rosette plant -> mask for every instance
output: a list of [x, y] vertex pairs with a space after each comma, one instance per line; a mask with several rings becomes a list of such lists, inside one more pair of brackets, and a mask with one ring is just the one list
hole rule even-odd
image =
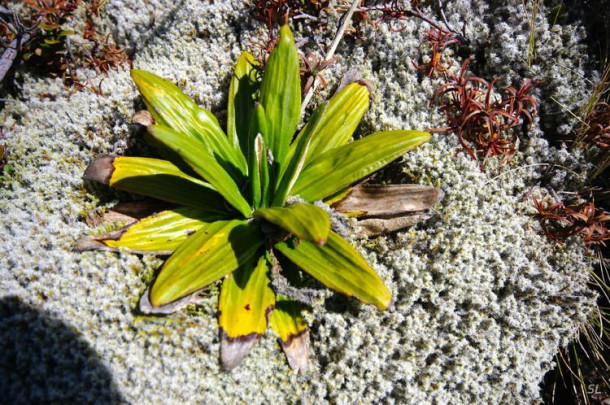
[[314, 111], [308, 123], [295, 135], [300, 117], [301, 95], [298, 54], [290, 28], [286, 25], [281, 28], [279, 42], [270, 55], [261, 80], [254, 57], [246, 51], [239, 57], [229, 90], [226, 135], [211, 112], [198, 106], [175, 85], [151, 73], [134, 69], [131, 74], [153, 119], [147, 127], [147, 139], [166, 160], [153, 158], [100, 156], [88, 166], [84, 178], [176, 205], [109, 234], [84, 237], [77, 245], [78, 249], [119, 250], [170, 255], [142, 300], [164, 312], [212, 283], [222, 280], [218, 305], [222, 364], [229, 370], [246, 356], [270, 323], [276, 333], [292, 367], [302, 371], [306, 366], [308, 351], [307, 324], [302, 316], [303, 304], [272, 289], [271, 276], [280, 272], [279, 263], [286, 262], [308, 274], [329, 288], [385, 310], [391, 306], [391, 294], [378, 275], [351, 245], [330, 229], [330, 220], [327, 211], [311, 203], [345, 193], [355, 183], [429, 139], [429, 133], [401, 130], [380, 132], [349, 142], [369, 103], [369, 93], [365, 85], [358, 83], [348, 85]]

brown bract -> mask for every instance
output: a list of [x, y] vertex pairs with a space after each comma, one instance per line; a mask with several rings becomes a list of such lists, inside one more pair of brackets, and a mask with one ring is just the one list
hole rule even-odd
[[292, 336], [285, 342], [279, 339], [281, 345], [290, 366], [295, 372], [302, 374], [307, 370], [309, 353], [309, 328], [306, 328], [298, 334]]
[[429, 186], [409, 184], [393, 184], [389, 185], [371, 184], [361, 184], [352, 188], [350, 192], [342, 199], [331, 206], [338, 211], [346, 213], [355, 212], [359, 213], [358, 217], [370, 217], [393, 216], [420, 211], [424, 211], [440, 201], [443, 196], [442, 190]]
[[261, 336], [257, 333], [252, 333], [248, 335], [235, 338], [231, 338], [226, 335], [225, 331], [221, 328], [220, 334], [221, 336], [221, 361], [224, 369], [230, 371], [242, 362], [242, 361], [250, 352]]
[[132, 123], [140, 125], [144, 127], [147, 127], [155, 124], [155, 121], [151, 113], [146, 110], [142, 110], [137, 112], [136, 112], [132, 118]]
[[340, 212], [357, 218], [363, 234], [371, 237], [398, 231], [414, 225], [431, 217], [425, 211], [441, 201], [444, 195], [442, 190], [431, 186], [408, 184], [392, 184], [388, 185], [370, 184], [360, 184], [355, 186], [342, 198], [332, 204], [333, 208]]
[[115, 169], [113, 163], [116, 156], [108, 155], [100, 155], [88, 166], [83, 176], [83, 179], [89, 181], [96, 181], [108, 185]]

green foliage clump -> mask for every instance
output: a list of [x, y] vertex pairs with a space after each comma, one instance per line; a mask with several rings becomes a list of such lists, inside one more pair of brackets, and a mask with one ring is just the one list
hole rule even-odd
[[351, 83], [314, 111], [308, 123], [294, 137], [300, 117], [301, 97], [298, 54], [290, 28], [286, 25], [281, 28], [278, 44], [270, 55], [261, 80], [254, 56], [246, 52], [239, 57], [229, 92], [227, 135], [210, 112], [198, 106], [172, 83], [148, 72], [133, 70], [132, 76], [151, 115], [147, 127], [147, 139], [166, 159], [101, 156], [87, 168], [85, 179], [101, 181], [113, 187], [159, 199], [178, 206], [157, 213], [111, 234], [85, 238], [76, 246], [81, 249], [126, 250], [170, 255], [143, 301], [159, 312], [170, 312], [208, 285], [222, 279], [219, 302], [222, 363], [229, 370], [245, 357], [266, 329], [268, 320], [276, 333], [292, 367], [301, 371], [306, 367], [308, 347], [307, 324], [301, 314], [305, 305], [271, 287], [273, 277], [290, 278], [300, 269], [332, 289], [385, 310], [391, 306], [392, 296], [378, 275], [353, 247], [330, 229], [330, 221], [326, 211], [312, 203], [319, 200], [328, 200], [349, 190], [352, 185], [429, 139], [429, 133], [404, 130], [379, 132], [350, 143], [351, 136], [369, 105], [369, 93], [365, 84]]

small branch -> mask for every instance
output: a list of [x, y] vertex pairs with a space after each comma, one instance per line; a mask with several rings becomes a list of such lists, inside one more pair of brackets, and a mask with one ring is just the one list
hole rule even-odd
[[42, 16], [33, 26], [26, 28], [20, 21], [16, 13], [0, 6], [0, 14], [6, 16], [6, 19], [0, 16], [0, 22], [6, 25], [15, 35], [14, 39], [11, 42], [0, 57], [0, 82], [2, 82], [13, 64], [23, 44], [27, 44], [31, 39], [36, 29], [42, 20]]
[[438, 0], [438, 3], [441, 16], [445, 25], [445, 28], [440, 23], [425, 15], [422, 12], [419, 8], [417, 1], [412, 2], [411, 9], [404, 9], [403, 7], [396, 4], [388, 5], [382, 5], [364, 6], [356, 10], [357, 11], [365, 13], [378, 11], [383, 13], [382, 17], [374, 24], [376, 25], [380, 22], [386, 20], [404, 20], [408, 17], [413, 17], [418, 18], [427, 23], [441, 32], [449, 32], [459, 38], [462, 43], [468, 42], [464, 33], [460, 34], [449, 24], [444, 13], [442, 1]]
[[[534, 163], [536, 164], [531, 164], [514, 168], [503, 172], [494, 177], [489, 179], [485, 184], [489, 184], [493, 181], [509, 173], [524, 169], [535, 167], [542, 167], [546, 166], [550, 169], [557, 167], [564, 170], [569, 172], [577, 176], [581, 176], [582, 175], [571, 169], [564, 166], [553, 163]], [[545, 173], [549, 171], [547, 170]]]
[[439, 11], [445, 25], [450, 32], [456, 32], [458, 31], [454, 30], [452, 26], [448, 22], [444, 12], [444, 7], [441, 0], [438, 0]]
[[[415, 7], [411, 10], [405, 10], [405, 13], [420, 19], [426, 22], [435, 28], [436, 28], [444, 32], [446, 30], [440, 24], [428, 17], [424, 15], [418, 7]], [[455, 32], [448, 27], [447, 27], [451, 32]]]
[[303, 19], [308, 19], [313, 21], [317, 21], [320, 20], [316, 17], [306, 13], [302, 12], [301, 13], [292, 17], [294, 20]]
[[18, 36], [12, 40], [8, 48], [4, 52], [0, 58], [0, 82], [3, 81], [7, 73], [12, 66], [14, 61], [17, 56], [22, 43], [28, 42], [32, 36], [28, 33], [24, 33], [23, 36]]
[[[329, 48], [324, 59], [324, 62], [328, 61], [333, 58], [335, 52], [341, 39], [342, 39], [347, 26], [350, 22], [353, 14], [358, 6], [362, 0], [353, 0], [352, 4], [345, 14], [341, 18], [342, 22], [336, 34], [334, 39]], [[303, 100], [301, 108], [301, 115], [303, 115], [305, 110], [318, 86], [317, 74], [316, 77], [315, 75], [313, 83], [309, 90], [306, 94]], [[317, 73], [321, 75], [321, 72]]]

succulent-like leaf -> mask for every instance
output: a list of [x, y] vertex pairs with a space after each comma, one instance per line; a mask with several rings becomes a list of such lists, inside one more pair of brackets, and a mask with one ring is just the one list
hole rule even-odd
[[256, 223], [243, 220], [233, 220], [229, 221], [216, 221], [187, 239], [166, 262], [151, 289], [150, 299], [152, 306], [160, 306], [171, 302], [202, 288], [211, 283], [232, 272], [254, 257], [264, 240]]
[[331, 195], [378, 170], [408, 151], [429, 140], [431, 135], [420, 131], [399, 130], [376, 133], [346, 145], [335, 148], [316, 157], [303, 170], [292, 190], [290, 195], [297, 195], [308, 201], [314, 201]]
[[198, 149], [198, 141], [191, 136], [178, 133], [170, 128], [158, 125], [153, 125], [148, 128], [150, 135], [179, 155], [192, 169], [206, 180], [235, 208], [246, 217], [251, 217], [251, 209], [244, 197], [241, 194], [238, 186], [233, 179], [223, 168], [207, 150]]
[[276, 303], [275, 308], [271, 315], [270, 322], [272, 329], [278, 334], [279, 338], [280, 344], [285, 354], [292, 369], [303, 374], [307, 369], [309, 349], [309, 331], [307, 323], [301, 314], [306, 306], [279, 294], [276, 299]]
[[331, 231], [326, 244], [321, 246], [305, 240], [293, 246], [286, 242], [278, 242], [275, 246], [283, 255], [302, 269], [328, 287], [349, 296], [354, 296], [366, 303], [370, 303], [381, 309], [388, 309], [391, 304], [391, 294], [381, 279], [356, 250], [338, 235]]
[[226, 213], [222, 196], [208, 183], [185, 173], [169, 161], [158, 159], [134, 157], [116, 157], [108, 155], [102, 155], [89, 164], [83, 177], [86, 180], [92, 180], [107, 184], [118, 189], [155, 198], [172, 203], [205, 209], [219, 213]]
[[164, 211], [154, 214], [139, 221], [107, 235], [111, 237], [95, 236], [100, 242], [109, 247], [115, 249], [124, 248], [134, 253], [141, 253], [146, 252], [160, 254], [171, 254], [191, 235], [206, 227], [210, 223], [219, 219], [219, 215], [199, 209], [183, 207]]
[[308, 154], [306, 160], [306, 165], [310, 162], [317, 156], [336, 147], [344, 145], [350, 140], [352, 135], [369, 106], [370, 93], [365, 85], [356, 82], [350, 84], [338, 92], [328, 101], [327, 106], [315, 130], [307, 129], [311, 124], [311, 120], [301, 131], [296, 140], [291, 146], [291, 150], [296, 148], [298, 141], [310, 131], [311, 140]]
[[250, 262], [243, 265], [237, 270], [230, 274], [223, 282], [219, 299], [219, 325], [221, 329], [221, 360], [225, 369], [230, 370], [240, 363], [243, 358], [247, 355], [258, 340], [265, 332], [267, 324], [267, 317], [272, 310], [275, 302], [275, 296], [273, 291], [270, 287], [269, 272], [267, 261], [262, 255], [257, 262]]
[[220, 164], [234, 177], [242, 177], [246, 172], [247, 167], [245, 158], [239, 149], [232, 146], [228, 138], [222, 130], [217, 120], [211, 112], [200, 107], [180, 90], [175, 84], [152, 73], [135, 69], [131, 71], [131, 75], [156, 123], [170, 128], [179, 133], [189, 134], [199, 141], [198, 148], [209, 150], [212, 155], [217, 156]]
[[289, 193], [297, 179], [306, 161], [307, 156], [310, 154], [310, 144], [312, 140], [312, 136], [319, 126], [320, 120], [324, 113], [326, 107], [324, 103], [313, 113], [300, 138], [296, 140], [296, 145], [294, 150], [289, 151], [287, 158], [289, 161], [282, 167], [286, 169], [280, 173], [281, 179], [272, 203], [273, 206], [283, 206]]
[[265, 143], [271, 149], [278, 169], [283, 166], [285, 157], [299, 120], [300, 115], [301, 93], [298, 54], [291, 30], [288, 25], [284, 25], [280, 30], [279, 42], [270, 55], [265, 70], [261, 90], [260, 99], [266, 113], [268, 124], [268, 132], [265, 136]]
[[330, 220], [328, 214], [322, 209], [314, 205], [299, 203], [283, 207], [260, 208], [253, 213], [255, 217], [262, 218], [280, 227], [299, 238], [313, 242], [322, 246], [326, 241], [330, 230]]
[[254, 108], [255, 101], [254, 97], [259, 88], [259, 84], [256, 77], [258, 71], [253, 67], [259, 64], [251, 53], [247, 52], [243, 52], [238, 58], [234, 74], [231, 80], [228, 99], [227, 118], [227, 132], [229, 137], [235, 148], [241, 148], [244, 156], [248, 157], [250, 117]]

